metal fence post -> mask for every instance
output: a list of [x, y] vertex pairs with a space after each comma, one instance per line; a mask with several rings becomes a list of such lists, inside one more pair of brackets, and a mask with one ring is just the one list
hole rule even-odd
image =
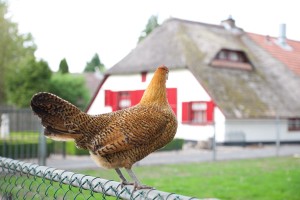
[[46, 144], [46, 139], [43, 132], [43, 127], [41, 127], [41, 130], [39, 135], [38, 152], [38, 164], [41, 165], [45, 166], [46, 164], [46, 157], [47, 153]]
[[213, 161], [216, 161], [216, 133], [215, 120], [213, 123], [213, 132], [212, 145]]
[[62, 144], [63, 145], [62, 149], [62, 153], [63, 159], [66, 159], [66, 143], [64, 140]]
[[279, 156], [280, 144], [280, 122], [278, 114], [276, 114], [276, 121], [275, 119], [276, 127], [276, 154], [277, 158]]

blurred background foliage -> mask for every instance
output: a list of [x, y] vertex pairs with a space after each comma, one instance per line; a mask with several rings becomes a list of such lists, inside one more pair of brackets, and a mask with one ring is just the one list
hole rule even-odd
[[[8, 13], [8, 6], [6, 1], [0, 0], [0, 81], [0, 105], [11, 105], [17, 107], [24, 108], [29, 107], [29, 103], [31, 98], [35, 93], [43, 91], [46, 92], [51, 92], [64, 98], [84, 110], [88, 102], [91, 95], [86, 87], [84, 76], [74, 76], [69, 73], [69, 68], [66, 58], [62, 59], [60, 63], [58, 72], [52, 72], [47, 62], [43, 60], [39, 60], [34, 56], [37, 47], [31, 34], [21, 34], [18, 29], [18, 24], [14, 23]], [[101, 62], [102, 68], [102, 72], [104, 72], [104, 66]]]
[[[85, 109], [92, 95], [86, 83], [84, 73], [98, 73], [98, 77], [106, 71], [105, 65], [101, 61], [97, 53], [94, 54], [90, 61], [87, 62], [82, 73], [78, 74], [73, 74], [69, 73], [69, 66], [66, 58], [63, 58], [58, 65], [58, 72], [53, 72], [46, 61], [35, 58], [35, 52], [38, 48], [34, 41], [33, 36], [29, 33], [25, 34], [19, 33], [18, 24], [12, 21], [10, 14], [8, 11], [8, 4], [6, 0], [0, 0], [0, 84], [0, 105], [8, 105], [20, 108], [29, 108], [30, 100], [33, 95], [38, 92], [51, 92], [71, 102], [83, 110]], [[144, 30], [140, 33], [139, 42], [140, 42], [152, 32], [155, 28], [159, 26], [157, 16], [154, 15], [149, 18]]]

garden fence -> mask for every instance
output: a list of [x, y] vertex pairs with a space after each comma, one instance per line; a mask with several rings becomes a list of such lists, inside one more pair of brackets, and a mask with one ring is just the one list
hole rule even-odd
[[[51, 140], [46, 140], [43, 133], [43, 129], [39, 118], [33, 114], [32, 110], [28, 108], [26, 109], [17, 109], [13, 107], [5, 106], [0, 106], [0, 156], [7, 157], [20, 160], [33, 161], [39, 160], [44, 159], [49, 156], [55, 154], [65, 154], [65, 149], [64, 143], [58, 142]], [[40, 148], [45, 149], [44, 155], [41, 155], [42, 149]]]
[[41, 125], [40, 120], [34, 115], [30, 109], [17, 109], [12, 107], [6, 106], [0, 106], [0, 156], [13, 158], [16, 159], [36, 159], [39, 155], [39, 148], [38, 144], [40, 139]]
[[8, 127], [9, 132], [34, 132], [39, 129], [40, 125], [40, 120], [35, 116], [30, 108], [16, 108], [9, 106], [0, 106], [0, 115], [1, 119], [0, 122], [0, 126], [3, 125], [3, 120], [7, 120], [6, 124]]
[[57, 169], [39, 165], [15, 160], [8, 158], [0, 157], [0, 198], [4, 200], [27, 199], [52, 199], [86, 199], [90, 200], [95, 199], [131, 199], [138, 200], [147, 199], [165, 200], [163, 199], [173, 200], [171, 199], [178, 200], [197, 199], [196, 198], [188, 197], [156, 190], [138, 190], [133, 192], [133, 186], [122, 187], [119, 182], [112, 181], [99, 178]]

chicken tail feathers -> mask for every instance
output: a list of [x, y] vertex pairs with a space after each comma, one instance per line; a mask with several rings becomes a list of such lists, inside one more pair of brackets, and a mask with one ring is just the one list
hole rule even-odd
[[33, 111], [41, 120], [42, 124], [45, 128], [44, 132], [46, 136], [51, 138], [55, 140], [63, 140], [63, 141], [71, 139], [78, 139], [81, 135], [79, 126], [82, 122], [87, 120], [88, 116], [87, 114], [82, 112], [77, 107], [65, 100], [51, 93], [42, 92], [35, 94], [32, 98], [31, 103], [31, 107]]

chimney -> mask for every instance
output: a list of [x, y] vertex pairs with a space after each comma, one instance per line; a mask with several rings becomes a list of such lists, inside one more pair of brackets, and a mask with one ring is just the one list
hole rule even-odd
[[236, 27], [235, 24], [235, 20], [231, 18], [233, 17], [230, 15], [229, 15], [228, 19], [221, 21], [221, 25], [227, 30], [230, 30], [235, 28]]
[[286, 24], [280, 24], [279, 28], [279, 32], [278, 43], [284, 45], [286, 44]]
[[277, 45], [284, 49], [289, 51], [292, 50], [292, 47], [289, 46], [286, 40], [287, 39], [286, 36], [286, 24], [280, 24], [279, 29], [279, 35], [277, 41], [276, 40]]
[[236, 35], [239, 35], [243, 33], [243, 30], [240, 28], [236, 26], [235, 21], [232, 17], [233, 16], [229, 15], [228, 19], [221, 21], [221, 25], [228, 31]]

